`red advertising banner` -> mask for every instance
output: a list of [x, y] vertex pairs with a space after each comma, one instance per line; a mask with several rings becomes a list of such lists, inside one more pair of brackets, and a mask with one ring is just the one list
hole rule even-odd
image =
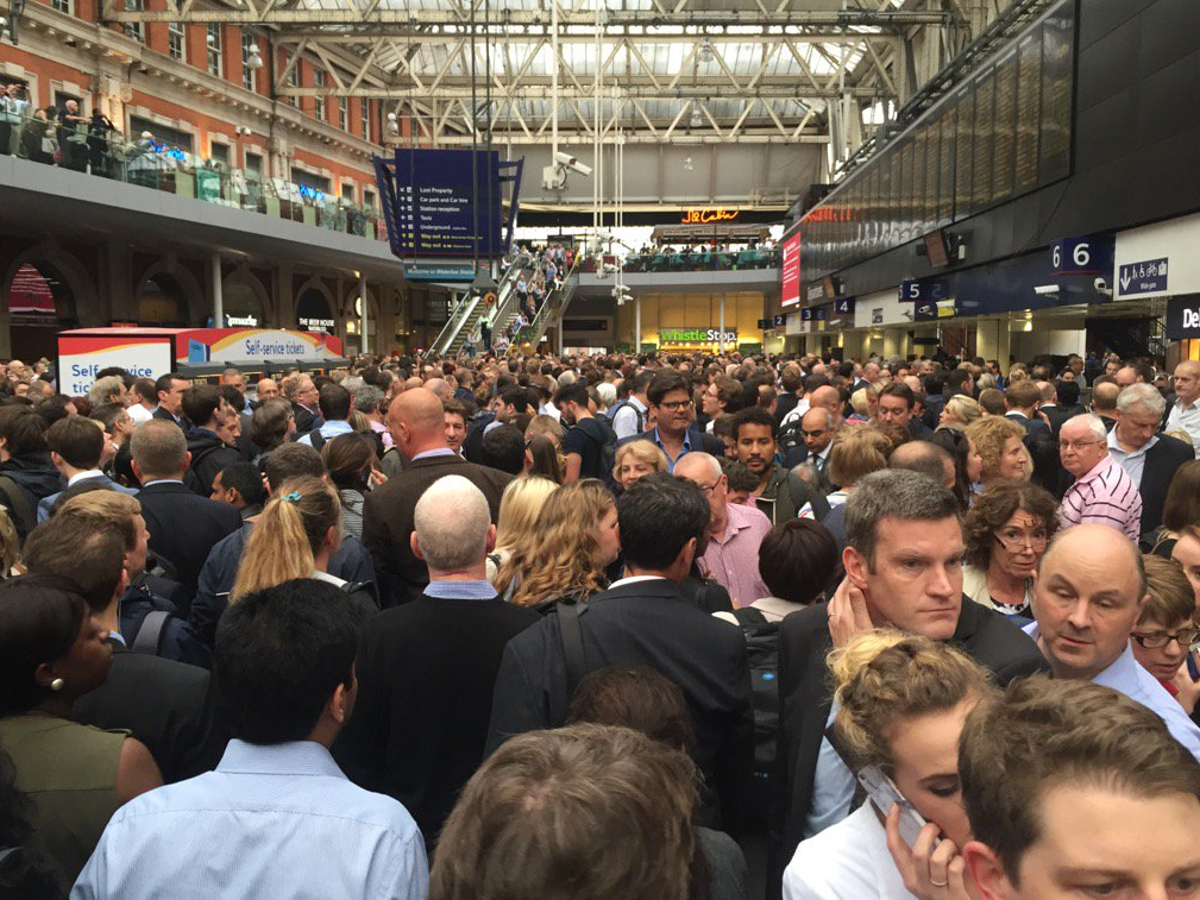
[[782, 246], [781, 281], [781, 302], [783, 307], [796, 305], [800, 303], [801, 265], [801, 234], [797, 232], [784, 239]]

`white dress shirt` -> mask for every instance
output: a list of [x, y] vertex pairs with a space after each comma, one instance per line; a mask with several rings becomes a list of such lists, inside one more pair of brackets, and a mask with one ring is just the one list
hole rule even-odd
[[1179, 430], [1187, 432], [1191, 438], [1195, 455], [1200, 459], [1200, 399], [1186, 405], [1177, 398], [1170, 411], [1165, 430], [1169, 432]]
[[800, 843], [783, 876], [783, 900], [917, 900], [906, 888], [886, 845], [886, 833], [869, 802], [837, 824]]

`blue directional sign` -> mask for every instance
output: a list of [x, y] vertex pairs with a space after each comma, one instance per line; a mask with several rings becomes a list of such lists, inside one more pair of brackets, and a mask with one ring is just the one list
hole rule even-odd
[[834, 305], [835, 314], [840, 315], [853, 315], [855, 307], [855, 302], [853, 298], [836, 299]]
[[773, 327], [786, 327], [786, 314], [777, 314], [773, 316]]
[[1168, 258], [1154, 259], [1121, 265], [1118, 275], [1120, 291], [1123, 296], [1151, 293], [1166, 292], [1168, 287]]

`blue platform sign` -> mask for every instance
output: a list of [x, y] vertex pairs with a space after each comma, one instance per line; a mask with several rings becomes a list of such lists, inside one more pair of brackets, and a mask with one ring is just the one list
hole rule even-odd
[[1126, 296], [1141, 294], [1166, 292], [1168, 287], [1168, 258], [1162, 258], [1153, 260], [1142, 261], [1121, 265], [1118, 277], [1121, 295]]
[[853, 315], [855, 308], [855, 302], [853, 298], [835, 299], [834, 306], [835, 315]]
[[786, 327], [786, 314], [775, 314], [773, 317], [773, 327]]

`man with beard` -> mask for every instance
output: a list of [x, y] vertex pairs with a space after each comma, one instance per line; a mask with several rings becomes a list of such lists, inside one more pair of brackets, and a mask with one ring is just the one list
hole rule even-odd
[[759, 479], [759, 486], [754, 493], [759, 508], [776, 524], [795, 518], [799, 510], [810, 503], [819, 521], [830, 509], [818, 486], [808, 484], [797, 474], [790, 472], [776, 461], [777, 447], [777, 429], [774, 417], [759, 407], [750, 407], [735, 414], [732, 426], [738, 461], [749, 468]]

